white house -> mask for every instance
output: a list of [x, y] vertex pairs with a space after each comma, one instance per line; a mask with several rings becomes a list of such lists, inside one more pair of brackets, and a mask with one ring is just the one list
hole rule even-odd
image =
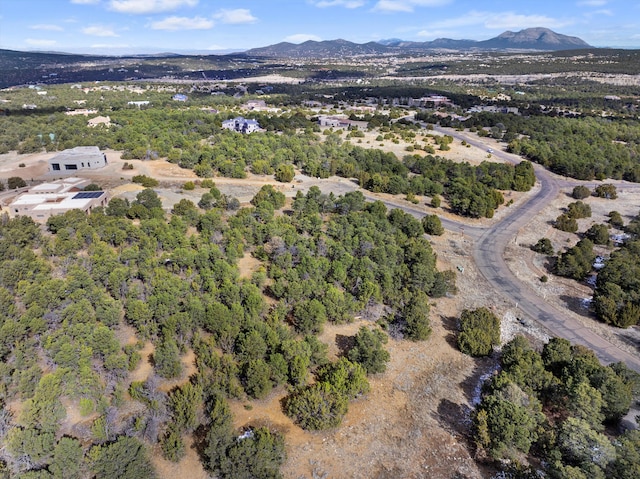
[[250, 119], [246, 119], [242, 117], [236, 117], [236, 118], [223, 121], [222, 124], [222, 128], [246, 134], [254, 132], [260, 130], [260, 126], [257, 120]]
[[64, 172], [75, 171], [85, 169], [97, 169], [106, 166], [107, 162], [106, 155], [96, 146], [83, 146], [65, 150], [48, 160], [50, 172]]
[[18, 196], [9, 206], [11, 216], [28, 216], [38, 222], [43, 222], [52, 216], [64, 213], [73, 209], [79, 209], [88, 214], [94, 207], [106, 207], [109, 197], [105, 191], [82, 191], [83, 187], [91, 181], [79, 178], [71, 177], [65, 179], [41, 184], [33, 187], [26, 192]]

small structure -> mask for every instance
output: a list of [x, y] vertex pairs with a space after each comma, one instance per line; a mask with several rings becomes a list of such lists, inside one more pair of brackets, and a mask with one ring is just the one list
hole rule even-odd
[[246, 119], [242, 117], [236, 117], [236, 118], [223, 121], [222, 124], [222, 128], [234, 131], [241, 133], [248, 134], [260, 130], [260, 126], [257, 120], [250, 119]]
[[175, 101], [177, 101], [186, 102], [188, 99], [187, 95], [179, 93], [177, 94], [176, 94], [171, 98]]
[[441, 106], [452, 106], [453, 104], [449, 98], [445, 96], [439, 95], [428, 95], [430, 96], [422, 97], [417, 99], [411, 98], [408, 101], [408, 106], [413, 107], [426, 107], [437, 108]]
[[111, 125], [111, 120], [109, 116], [98, 116], [88, 120], [87, 125], [89, 127], [95, 128], [95, 127], [99, 125], [103, 125], [106, 127], [110, 127]]
[[318, 121], [320, 126], [331, 127], [347, 128], [352, 126], [353, 122], [347, 119], [333, 116], [319, 116]]
[[48, 160], [50, 172], [54, 172], [75, 171], [83, 169], [98, 169], [106, 166], [107, 162], [106, 155], [96, 146], [84, 146], [65, 150], [52, 158]]
[[248, 100], [242, 107], [248, 110], [262, 110], [267, 108], [266, 102], [263, 100]]
[[150, 104], [150, 101], [130, 101], [126, 104], [130, 106], [135, 106], [139, 108], [143, 106], [146, 106]]
[[81, 191], [91, 181], [74, 177], [64, 179], [42, 184], [33, 187], [26, 192], [20, 195], [10, 204], [9, 209], [12, 216], [28, 216], [38, 222], [45, 222], [49, 217], [67, 212], [73, 209], [79, 209], [88, 214], [93, 208], [106, 206], [109, 198], [105, 191]]

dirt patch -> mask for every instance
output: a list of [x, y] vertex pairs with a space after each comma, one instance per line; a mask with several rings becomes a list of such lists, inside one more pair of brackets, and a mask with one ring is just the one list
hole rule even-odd
[[153, 366], [151, 362], [152, 355], [155, 350], [153, 343], [147, 342], [139, 352], [142, 358], [136, 369], [130, 373], [127, 380], [128, 384], [135, 382], [145, 381], [153, 371]]
[[[449, 146], [449, 150], [440, 150], [434, 139], [426, 135], [443, 136], [440, 132], [421, 129], [416, 131], [415, 138], [411, 141], [404, 141], [399, 135], [395, 134], [395, 141], [391, 139], [376, 140], [380, 136], [386, 135], [376, 130], [369, 131], [361, 130], [365, 137], [359, 138], [348, 138], [349, 131], [342, 131], [341, 138], [345, 141], [366, 149], [379, 149], [386, 152], [394, 153], [400, 161], [407, 155], [415, 155], [424, 156], [429, 154], [415, 146], [430, 146], [435, 150], [433, 154], [456, 162], [467, 162], [473, 165], [477, 165], [484, 161], [502, 162], [500, 159], [488, 153], [486, 149], [482, 149], [466, 144], [462, 144], [462, 141], [455, 139]], [[501, 148], [495, 140], [486, 147]], [[322, 130], [329, 129], [323, 126]]]
[[209, 474], [205, 471], [199, 456], [195, 449], [191, 435], [185, 435], [183, 438], [186, 453], [182, 460], [176, 463], [163, 459], [161, 451], [156, 447], [152, 455], [151, 459], [158, 477], [165, 479], [185, 478], [194, 479], [206, 479], [210, 478]]
[[[28, 181], [32, 179], [36, 179], [48, 171], [48, 165], [47, 160], [57, 153], [39, 153], [20, 155], [14, 150], [8, 153], [0, 155], [0, 178], [6, 178], [14, 176], [18, 176]], [[22, 163], [23, 167], [19, 166]]]
[[189, 348], [186, 353], [180, 357], [183, 367], [183, 372], [180, 377], [172, 380], [166, 380], [162, 382], [159, 389], [165, 392], [168, 392], [175, 388], [183, 385], [188, 382], [191, 376], [197, 373], [197, 370], [195, 362], [196, 357], [194, 351]]
[[250, 279], [253, 273], [257, 271], [262, 265], [262, 262], [255, 258], [248, 252], [237, 262], [240, 276], [241, 279]]

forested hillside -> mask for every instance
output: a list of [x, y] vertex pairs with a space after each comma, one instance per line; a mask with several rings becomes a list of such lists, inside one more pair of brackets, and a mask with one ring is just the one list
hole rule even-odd
[[[176, 462], [184, 455], [185, 438], [197, 430], [201, 440], [196, 441], [206, 469], [222, 477], [279, 477], [278, 467], [284, 459], [284, 443], [280, 433], [257, 427], [244, 434], [233, 429], [227, 400], [231, 398], [262, 398], [275, 389], [285, 397], [285, 410], [301, 427], [316, 429], [336, 426], [347, 411], [349, 401], [369, 390], [366, 375], [384, 370], [386, 333], [415, 342], [430, 337], [429, 299], [455, 290], [453, 273], [436, 271], [434, 254], [418, 220], [398, 210], [389, 211], [380, 203], [365, 203], [360, 192], [337, 197], [323, 195], [316, 187], [294, 199], [292, 209], [283, 214], [284, 196], [268, 185], [252, 200], [253, 205], [231, 214], [215, 207], [204, 211], [184, 199], [166, 219], [153, 189], [142, 190], [134, 204], [113, 200], [107, 208], [86, 216], [77, 210], [51, 219], [44, 230], [27, 218], [3, 219], [0, 229], [0, 251], [3, 267], [0, 276], [0, 342], [2, 389], [1, 433], [4, 447], [2, 470], [24, 477], [154, 477], [147, 451], [160, 449], [165, 457]], [[350, 354], [333, 365], [327, 361], [326, 348], [316, 337], [325, 324], [351, 321], [355, 313], [379, 320], [358, 334]], [[244, 255], [251, 255], [261, 264], [249, 276], [241, 276], [237, 264]], [[185, 378], [184, 355], [196, 353], [196, 372]], [[149, 360], [153, 367], [147, 377], [132, 381], [132, 373]], [[140, 354], [151, 346], [151, 358]], [[178, 386], [166, 388], [176, 378]]]

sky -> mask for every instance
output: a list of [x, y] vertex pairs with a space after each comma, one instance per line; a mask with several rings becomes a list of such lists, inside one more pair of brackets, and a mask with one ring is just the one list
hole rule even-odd
[[607, 47], [640, 48], [640, 0], [364, 0], [0, 0], [0, 48], [24, 51], [50, 51], [103, 54], [217, 52], [240, 51], [285, 41], [299, 43], [308, 40], [332, 40], [340, 38], [359, 43], [392, 38], [415, 41], [428, 41], [440, 38], [483, 40], [494, 37], [507, 30], [516, 31], [531, 27], [545, 27], [566, 35], [577, 36], [594, 46]]

